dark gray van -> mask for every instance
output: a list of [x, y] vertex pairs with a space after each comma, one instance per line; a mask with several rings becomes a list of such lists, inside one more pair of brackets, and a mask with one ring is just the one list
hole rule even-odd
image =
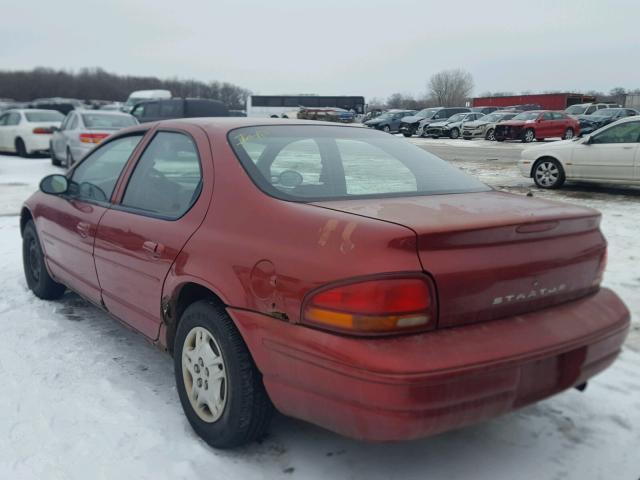
[[169, 99], [154, 100], [141, 102], [133, 107], [131, 113], [141, 123], [170, 119], [203, 117], [225, 117], [229, 116], [229, 112], [226, 106], [221, 102], [215, 100], [188, 98], [173, 98]]

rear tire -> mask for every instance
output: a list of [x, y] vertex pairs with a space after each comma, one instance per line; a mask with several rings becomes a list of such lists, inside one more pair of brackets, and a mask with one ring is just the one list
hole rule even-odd
[[550, 158], [542, 158], [535, 163], [532, 169], [532, 176], [535, 183], [538, 187], [546, 189], [559, 189], [565, 182], [566, 178], [564, 170], [561, 164], [556, 159]]
[[176, 382], [181, 403], [188, 420], [195, 432], [214, 448], [233, 448], [259, 439], [266, 431], [274, 410], [262, 383], [262, 379], [240, 334], [223, 307], [209, 300], [200, 300], [188, 306], [181, 317], [176, 334], [174, 346], [174, 363]]
[[486, 134], [485, 136], [485, 140], [491, 141], [495, 141], [496, 140], [495, 135], [495, 130], [493, 129], [489, 129]]
[[403, 132], [403, 136], [409, 138], [407, 137], [411, 137], [413, 135], [410, 133]]
[[46, 267], [43, 254], [37, 233], [33, 221], [29, 220], [26, 225], [23, 232], [23, 266], [27, 284], [37, 297], [46, 300], [52, 300], [60, 298], [64, 293], [66, 289], [64, 285], [57, 283], [49, 274]]
[[388, 125], [384, 125], [386, 126], [383, 126], [382, 130], [387, 133], [390, 133], [391, 129], [390, 131], [390, 126]]
[[15, 147], [16, 153], [21, 157], [26, 158], [28, 157], [28, 153], [25, 146], [24, 142], [21, 138], [17, 138], [15, 141]]
[[575, 133], [573, 129], [571, 128], [567, 128], [564, 133], [563, 139], [565, 140], [569, 140], [573, 138], [575, 135]]

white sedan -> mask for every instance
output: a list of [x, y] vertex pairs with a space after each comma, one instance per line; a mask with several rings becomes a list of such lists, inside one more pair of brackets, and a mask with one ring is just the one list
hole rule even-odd
[[566, 180], [589, 181], [611, 183], [640, 184], [640, 116], [623, 118], [584, 137], [570, 140], [538, 145], [523, 150], [518, 166], [522, 174], [527, 177], [532, 177], [538, 187], [551, 189], [560, 188]]
[[38, 152], [48, 152], [49, 144], [54, 128], [59, 128], [64, 117], [60, 112], [52, 110], [26, 109], [15, 109], [7, 111], [0, 116], [0, 151], [16, 153], [23, 158]]

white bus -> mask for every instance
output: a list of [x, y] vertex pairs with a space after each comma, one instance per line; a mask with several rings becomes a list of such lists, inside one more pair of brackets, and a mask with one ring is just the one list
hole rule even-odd
[[325, 107], [340, 108], [360, 114], [365, 114], [365, 101], [363, 96], [329, 96], [307, 95], [282, 95], [278, 96], [270, 95], [252, 95], [247, 98], [247, 103], [246, 112], [248, 117], [294, 118], [299, 107]]

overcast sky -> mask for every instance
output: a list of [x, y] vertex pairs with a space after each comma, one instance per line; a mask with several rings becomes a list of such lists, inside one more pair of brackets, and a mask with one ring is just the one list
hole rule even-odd
[[0, 69], [29, 69], [36, 66], [70, 69], [97, 66], [114, 73], [229, 81], [261, 94], [295, 93], [344, 94], [384, 97], [395, 92], [423, 95], [430, 75], [441, 70], [460, 67], [472, 73], [475, 83], [475, 95], [486, 91], [605, 90], [618, 86], [629, 88], [640, 87], [640, 0], [544, 0], [458, 1], [290, 0], [171, 0], [57, 0], [53, 1], [1, 0], [0, 9], [3, 21], [0, 30]]

